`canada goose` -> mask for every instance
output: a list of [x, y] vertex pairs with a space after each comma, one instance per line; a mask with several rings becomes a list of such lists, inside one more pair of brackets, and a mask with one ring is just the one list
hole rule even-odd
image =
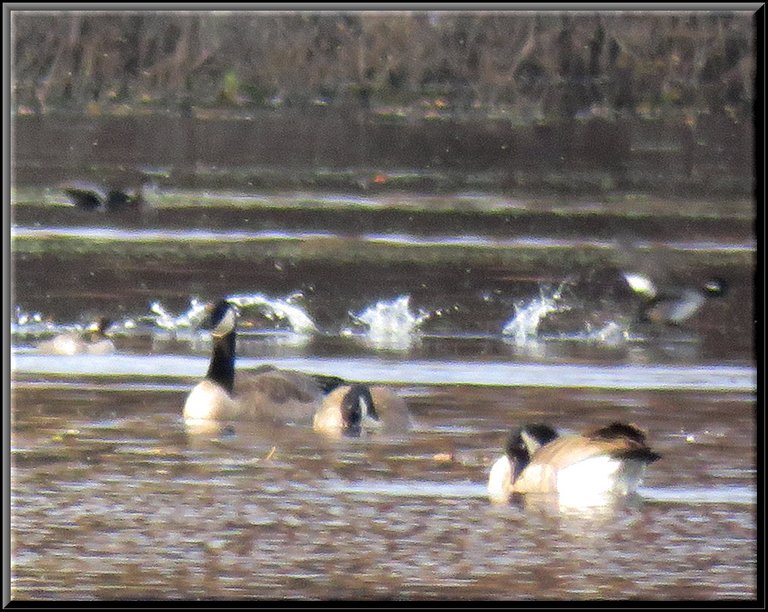
[[557, 493], [573, 499], [594, 497], [612, 493], [625, 495], [634, 492], [642, 479], [646, 465], [659, 459], [660, 455], [650, 450], [641, 431], [631, 425], [616, 422], [583, 434], [560, 436], [549, 426], [541, 424], [528, 425], [512, 430], [507, 440], [505, 454], [494, 463], [488, 481], [489, 496], [494, 499], [507, 499], [511, 493]]
[[115, 188], [106, 188], [96, 184], [83, 182], [73, 182], [65, 184], [62, 188], [72, 201], [75, 206], [84, 210], [105, 210], [110, 212], [141, 208], [145, 203], [142, 186], [133, 191], [129, 191]]
[[102, 317], [93, 323], [82, 333], [62, 333], [49, 340], [42, 342], [37, 348], [42, 353], [62, 355], [90, 354], [94, 355], [101, 354], [109, 354], [115, 351], [115, 347], [111, 339], [107, 338], [106, 331], [113, 324], [110, 319]]
[[320, 407], [324, 394], [343, 383], [342, 379], [330, 376], [315, 376], [293, 371], [281, 370], [268, 365], [246, 372], [235, 370], [236, 321], [238, 312], [226, 299], [206, 308], [207, 315], [201, 326], [210, 328], [213, 340], [213, 348], [209, 368], [205, 378], [192, 389], [186, 400], [183, 412], [184, 419], [264, 420], [276, 423], [311, 423], [315, 411]]
[[628, 287], [643, 300], [639, 307], [638, 318], [640, 322], [649, 322], [659, 324], [679, 325], [694, 315], [704, 304], [708, 298], [721, 297], [727, 293], [728, 287], [726, 281], [721, 278], [712, 278], [700, 287], [658, 287], [651, 279], [644, 275], [633, 273], [622, 273]]
[[313, 428], [317, 431], [334, 434], [358, 435], [362, 430], [375, 430], [387, 433], [401, 433], [410, 429], [410, 419], [405, 401], [388, 388], [381, 386], [368, 386], [361, 384], [339, 386], [325, 397], [320, 408], [313, 417]]

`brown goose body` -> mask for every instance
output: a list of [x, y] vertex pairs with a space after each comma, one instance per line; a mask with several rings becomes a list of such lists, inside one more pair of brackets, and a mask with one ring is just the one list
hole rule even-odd
[[202, 380], [192, 391], [185, 404], [184, 417], [192, 419], [239, 420], [263, 420], [278, 423], [311, 423], [313, 416], [323, 397], [321, 386], [309, 376], [298, 372], [274, 370], [267, 372], [258, 373], [238, 372], [235, 376], [233, 390], [228, 392], [215, 382], [209, 379]]
[[186, 399], [183, 414], [185, 420], [247, 420], [266, 421], [276, 424], [298, 423], [310, 424], [326, 393], [344, 381], [333, 376], [311, 375], [289, 370], [281, 370], [269, 365], [250, 371], [235, 370], [236, 310], [224, 300], [214, 306], [210, 306], [206, 325], [212, 328], [213, 350], [206, 377], [193, 388]]
[[642, 479], [646, 466], [661, 457], [647, 446], [644, 434], [634, 426], [621, 423], [615, 423], [582, 434], [561, 436], [553, 435], [544, 440], [531, 436], [524, 427], [511, 433], [507, 447], [507, 453], [494, 464], [489, 479], [489, 492], [492, 497], [503, 497], [515, 493], [556, 493], [577, 496], [581, 495], [626, 494], [634, 492]]

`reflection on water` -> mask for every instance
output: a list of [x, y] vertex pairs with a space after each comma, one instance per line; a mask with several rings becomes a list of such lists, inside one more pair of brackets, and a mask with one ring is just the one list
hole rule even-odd
[[[512, 363], [489, 360], [435, 361], [401, 360], [390, 357], [306, 358], [282, 358], [270, 358], [268, 362], [280, 368], [330, 375], [342, 373], [351, 380], [430, 385], [452, 384], [578, 388], [668, 390], [754, 391], [756, 387], [756, 372], [752, 367], [728, 366], [579, 365], [575, 364]], [[17, 351], [13, 357], [13, 368], [16, 373], [43, 376], [50, 374], [76, 376], [188, 377], [205, 374], [209, 358], [172, 355], [139, 356], [115, 354], [107, 356], [75, 355], [64, 359], [31, 351]], [[264, 363], [264, 358], [239, 357], [237, 363], [240, 369], [255, 369]]]

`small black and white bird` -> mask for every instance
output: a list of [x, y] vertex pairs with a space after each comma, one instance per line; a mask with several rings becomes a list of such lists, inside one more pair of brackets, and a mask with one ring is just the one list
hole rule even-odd
[[712, 278], [699, 287], [669, 286], [659, 287], [648, 276], [638, 273], [622, 272], [623, 277], [630, 289], [641, 300], [638, 310], [637, 318], [641, 322], [649, 322], [657, 324], [680, 325], [696, 314], [709, 298], [715, 298], [725, 296], [729, 287], [723, 278]]
[[646, 466], [661, 457], [647, 446], [644, 434], [634, 426], [616, 422], [582, 434], [561, 436], [550, 426], [543, 424], [531, 424], [511, 430], [505, 448], [505, 454], [494, 463], [489, 476], [488, 491], [493, 500], [506, 500], [514, 493], [555, 493], [571, 500], [591, 500], [611, 495], [626, 495], [635, 492], [643, 477]]

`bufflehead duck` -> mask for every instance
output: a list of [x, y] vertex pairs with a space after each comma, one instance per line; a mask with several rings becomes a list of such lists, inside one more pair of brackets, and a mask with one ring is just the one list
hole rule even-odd
[[697, 313], [709, 298], [721, 297], [727, 294], [728, 287], [726, 281], [721, 278], [712, 278], [699, 287], [681, 287], [671, 286], [659, 287], [648, 277], [642, 274], [624, 272], [623, 276], [629, 287], [642, 300], [639, 308], [638, 317], [639, 321], [659, 324], [680, 325]]

